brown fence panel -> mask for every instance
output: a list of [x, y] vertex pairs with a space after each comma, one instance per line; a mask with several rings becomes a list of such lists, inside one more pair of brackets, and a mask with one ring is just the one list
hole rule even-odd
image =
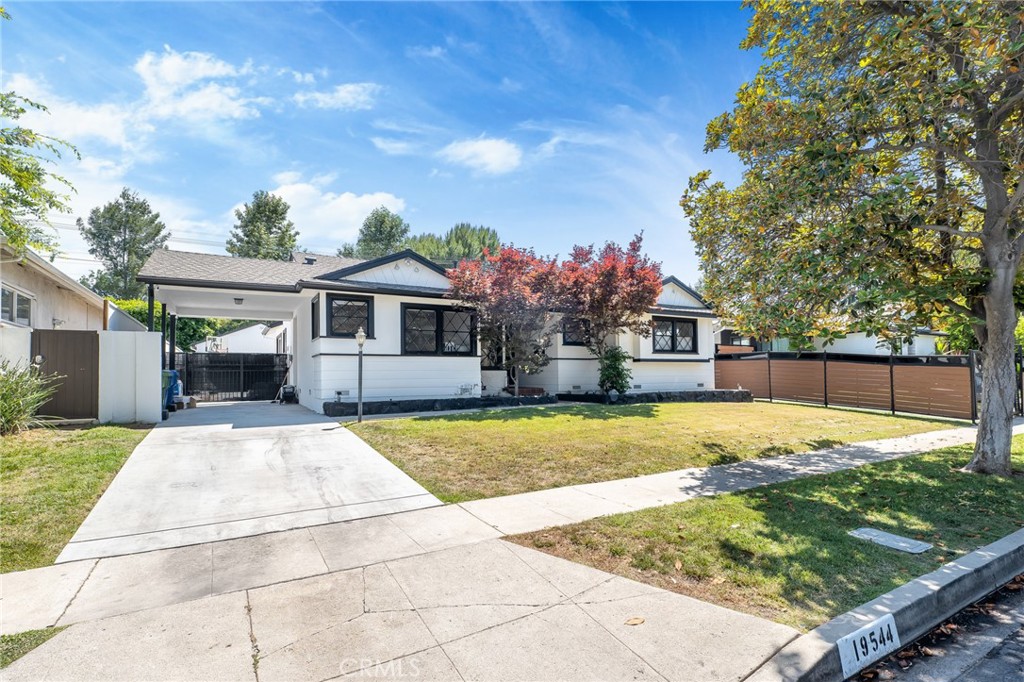
[[756, 349], [752, 346], [721, 344], [716, 344], [716, 354], [747, 354], [756, 352]]
[[752, 396], [756, 398], [769, 398], [768, 363], [764, 356], [747, 359], [715, 359], [715, 372], [716, 388], [723, 389], [731, 389], [742, 388], [750, 391]]
[[890, 375], [888, 364], [849, 362], [828, 360], [827, 365], [828, 404], [871, 409], [891, 410]]
[[909, 365], [895, 365], [894, 370], [894, 391], [897, 411], [967, 419], [972, 419], [971, 400], [971, 375], [969, 367], [958, 366]]
[[771, 389], [773, 398], [778, 399], [817, 403], [824, 403], [824, 363], [820, 360], [773, 360], [771, 362]]
[[74, 419], [98, 418], [98, 403], [99, 337], [97, 331], [59, 330], [33, 330], [31, 337], [32, 358], [42, 357], [41, 371], [47, 374], [59, 374], [62, 378], [55, 393], [39, 410], [40, 415]]

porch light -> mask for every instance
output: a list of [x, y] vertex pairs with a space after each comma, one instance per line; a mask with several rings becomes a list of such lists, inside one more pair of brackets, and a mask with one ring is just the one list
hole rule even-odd
[[357, 331], [355, 337], [358, 347], [362, 349], [367, 339], [367, 335], [362, 327], [360, 326]]
[[240, 297], [238, 298], [234, 298], [234, 304], [237, 305], [242, 305], [244, 300], [244, 299]]

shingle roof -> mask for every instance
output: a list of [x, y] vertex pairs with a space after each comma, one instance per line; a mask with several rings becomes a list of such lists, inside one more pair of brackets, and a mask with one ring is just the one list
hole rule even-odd
[[299, 281], [314, 279], [322, 275], [361, 263], [362, 260], [316, 255], [316, 263], [306, 264], [301, 261], [282, 261], [247, 258], [158, 249], [150, 257], [139, 272], [138, 280], [144, 282], [166, 282], [182, 280], [193, 282], [207, 282], [220, 285], [235, 284], [251, 287], [262, 286], [277, 288], [289, 287], [294, 288]]

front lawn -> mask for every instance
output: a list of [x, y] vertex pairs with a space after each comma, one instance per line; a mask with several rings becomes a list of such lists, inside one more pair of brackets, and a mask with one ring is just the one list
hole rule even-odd
[[952, 428], [951, 422], [798, 405], [759, 403], [669, 403], [614, 406], [598, 405], [560, 406], [484, 411], [456, 415], [373, 421], [350, 425], [351, 429], [443, 501], [456, 502], [550, 488], [801, 452], [853, 442]]
[[[639, 581], [808, 630], [964, 554], [1024, 527], [1024, 474], [1002, 479], [960, 472], [971, 455], [970, 445], [844, 471], [741, 492], [607, 517], [513, 537], [514, 542]], [[865, 525], [932, 543], [935, 548], [919, 555], [910, 555], [853, 538], [846, 532]], [[1014, 465], [1024, 468], [1024, 436], [1014, 439]]]
[[64, 629], [63, 627], [27, 631], [12, 635], [0, 635], [0, 668], [4, 668], [30, 651], [44, 643]]
[[0, 508], [0, 573], [50, 565], [75, 532], [139, 441], [148, 433], [149, 429], [114, 426], [99, 426], [78, 429], [48, 428], [35, 429], [0, 438], [0, 490], [2, 497]]

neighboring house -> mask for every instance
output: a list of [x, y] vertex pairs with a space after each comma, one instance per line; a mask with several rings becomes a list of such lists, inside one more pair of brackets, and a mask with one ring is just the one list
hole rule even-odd
[[[848, 334], [844, 337], [828, 342], [818, 339], [813, 339], [814, 351], [824, 350], [830, 353], [864, 354], [869, 355], [888, 355], [893, 354], [902, 356], [931, 355], [939, 354], [936, 347], [937, 340], [947, 334], [925, 328], [919, 328], [909, 342], [903, 342], [894, 354], [888, 342], [876, 336], [860, 332]], [[766, 344], [759, 344], [762, 350], [781, 351], [790, 351], [789, 340], [778, 339]]]
[[52, 263], [29, 251], [19, 257], [0, 237], [0, 358], [16, 364], [37, 364], [43, 373], [59, 375], [56, 394], [40, 409], [44, 415], [80, 419], [97, 419], [102, 422], [155, 422], [160, 420], [160, 336], [146, 332], [145, 326], [55, 267]]
[[[663, 289], [656, 305], [648, 311], [652, 324], [652, 334], [646, 338], [629, 332], [618, 335], [615, 342], [631, 356], [632, 392], [667, 391], [714, 388], [714, 357], [713, 324], [716, 316], [697, 293], [674, 276], [663, 280]], [[563, 320], [559, 332], [547, 352], [552, 360], [539, 374], [520, 376], [520, 386], [541, 388], [554, 394], [598, 392], [598, 361], [584, 345], [580, 328], [570, 320]]]
[[164, 305], [172, 325], [178, 316], [273, 320], [290, 323], [292, 356], [291, 379], [302, 405], [321, 413], [324, 401], [355, 401], [357, 392], [357, 329], [362, 327], [368, 336], [364, 349], [364, 401], [413, 398], [435, 399], [480, 395], [481, 373], [474, 314], [444, 298], [450, 286], [444, 269], [410, 250], [369, 261], [297, 253], [291, 261], [271, 261], [158, 249], [140, 271], [138, 280], [150, 285], [153, 297]]
[[290, 353], [288, 328], [291, 322], [274, 322], [269, 324], [261, 323], [254, 323], [221, 335], [209, 337], [205, 340], [195, 344], [194, 351], [198, 353]]
[[16, 363], [29, 361], [31, 352], [30, 335], [32, 330], [78, 330], [147, 331], [145, 326], [109, 302], [61, 271], [45, 259], [30, 251], [19, 257], [0, 239], [0, 357]]

